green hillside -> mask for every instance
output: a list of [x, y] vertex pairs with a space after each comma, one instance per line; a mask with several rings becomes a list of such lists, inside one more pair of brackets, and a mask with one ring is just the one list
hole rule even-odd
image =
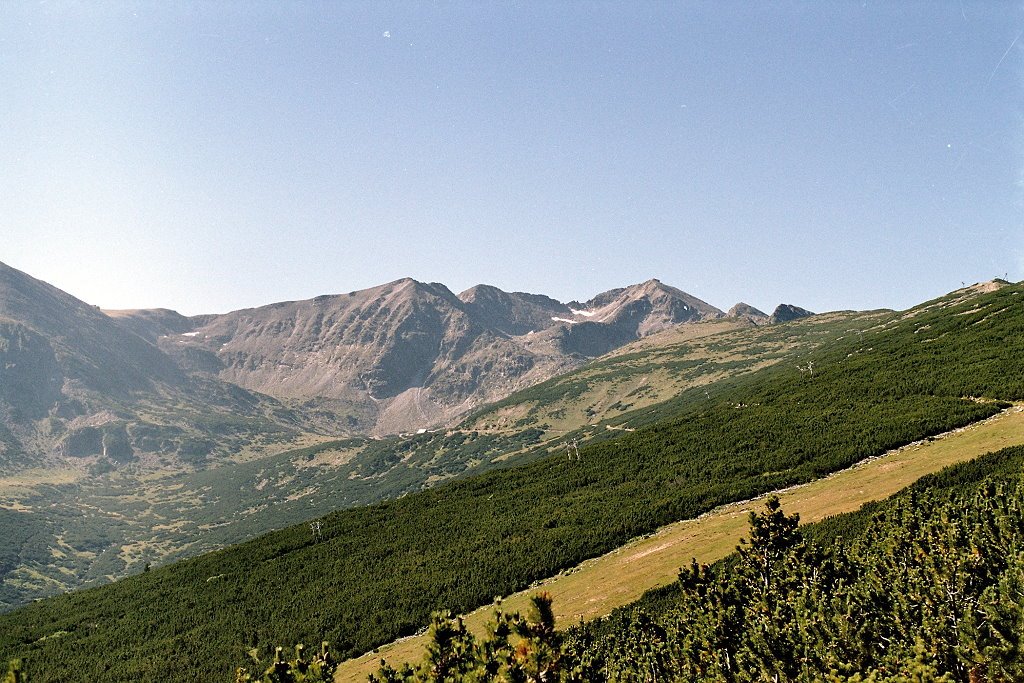
[[537, 429], [507, 434], [435, 433], [375, 440], [363, 438], [332, 440], [264, 457], [192, 471], [170, 471], [158, 474], [121, 469], [90, 477], [76, 477], [74, 472], [28, 471], [0, 478], [0, 496], [9, 508], [0, 508], [0, 537], [7, 539], [0, 552], [0, 611], [71, 588], [101, 584], [142, 570], [145, 565], [158, 565], [217, 549], [342, 508], [367, 504], [421, 490], [428, 484], [499, 464], [513, 453], [532, 450], [538, 442]]
[[677, 409], [664, 403], [691, 388], [704, 387], [783, 362], [795, 363], [819, 347], [868, 330], [897, 316], [893, 311], [868, 312], [838, 312], [817, 315], [787, 324], [757, 327], [747, 321], [724, 319], [674, 327], [619, 349], [575, 371], [551, 379], [477, 411], [462, 422], [465, 429], [494, 430], [536, 428], [553, 439], [569, 434], [574, 438], [598, 435], [608, 429], [632, 428], [637, 410], [650, 408], [663, 418]]
[[926, 477], [888, 499], [799, 530], [775, 497], [750, 515], [748, 537], [734, 553], [710, 567], [694, 564], [681, 570], [677, 581], [602, 619], [556, 633], [549, 597], [533, 595], [533, 615], [505, 614], [492, 619], [489, 631], [476, 636], [459, 621], [440, 615], [433, 621], [427, 653], [417, 666], [383, 667], [375, 680], [390, 683], [431, 683], [447, 680], [558, 680], [569, 683], [675, 680], [723, 683], [781, 680], [798, 681], [920, 683], [958, 681], [1008, 683], [1024, 676], [1021, 624], [1024, 620], [1024, 527], [1022, 523], [1024, 447], [1012, 447]]
[[[699, 514], [716, 505], [808, 480], [884, 450], [993, 415], [1004, 400], [1024, 398], [1024, 316], [1020, 285], [973, 297], [954, 296], [821, 348], [800, 360], [804, 371], [783, 363], [706, 389], [694, 386], [666, 406], [646, 410], [653, 424], [614, 440], [582, 447], [579, 460], [568, 461], [564, 454], [470, 478], [387, 503], [335, 513], [323, 519], [323, 540], [314, 539], [306, 525], [286, 529], [229, 549], [158, 569], [108, 586], [51, 599], [0, 617], [0, 658], [24, 657], [35, 680], [228, 680], [250, 646], [329, 639], [337, 652], [355, 654], [424, 626], [431, 611], [444, 606], [461, 612], [609, 549], [665, 523]], [[671, 409], [675, 418], [659, 419]]]
[[584, 663], [586, 681], [659, 679], [705, 681], [762, 681], [777, 675], [784, 680], [865, 680], [890, 680], [1019, 681], [1024, 674], [1020, 626], [1024, 621], [1021, 587], [1024, 580], [1024, 527], [1022, 523], [1024, 448], [1016, 446], [925, 478], [891, 499], [796, 533], [779, 511], [752, 516], [751, 544], [718, 566], [684, 569], [677, 583], [604, 620], [571, 630], [567, 636], [568, 660]]

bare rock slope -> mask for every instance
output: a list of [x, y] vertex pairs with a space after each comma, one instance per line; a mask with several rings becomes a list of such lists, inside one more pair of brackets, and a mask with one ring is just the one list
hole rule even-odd
[[773, 312], [769, 319], [769, 324], [775, 324], [787, 322], [814, 315], [812, 312], [797, 306], [789, 304], [780, 304]]
[[656, 280], [600, 294], [587, 302], [565, 304], [541, 295], [505, 291], [483, 284], [456, 295], [441, 284], [403, 279], [371, 289], [238, 311], [217, 317], [187, 333], [160, 338], [161, 349], [177, 357], [206, 358], [205, 369], [215, 368], [219, 378], [262, 393], [294, 399], [324, 397], [363, 405], [375, 416], [367, 428], [380, 433], [412, 429], [451, 420], [475, 407], [565, 371], [631, 341], [673, 325], [724, 316], [721, 310]]
[[[199, 463], [219, 448], [223, 452], [261, 437], [277, 438], [310, 430], [303, 416], [273, 399], [212, 378], [191, 373], [147, 339], [148, 331], [114, 318], [60, 290], [0, 262], [0, 465], [10, 472], [55, 458], [72, 459], [87, 467], [102, 468], [148, 456], [174, 462], [181, 460]], [[182, 316], [141, 312], [131, 320], [163, 318], [173, 321]]]

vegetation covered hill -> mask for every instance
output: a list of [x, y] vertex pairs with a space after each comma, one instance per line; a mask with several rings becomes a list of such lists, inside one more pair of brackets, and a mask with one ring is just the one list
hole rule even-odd
[[777, 365], [706, 391], [693, 388], [671, 403], [676, 415], [613, 440], [580, 448], [580, 458], [569, 461], [564, 454], [470, 478], [391, 502], [332, 514], [322, 520], [322, 537], [315, 537], [306, 525], [279, 531], [242, 545], [145, 573], [109, 586], [54, 598], [0, 617], [0, 657], [24, 656], [37, 680], [184, 680], [228, 678], [251, 645], [330, 640], [339, 653], [355, 654], [424, 626], [433, 610], [444, 607], [465, 611], [676, 519], [693, 516], [719, 504], [810, 479], [884, 450], [992, 415], [1008, 400], [1024, 397], [1024, 312], [1019, 285], [962, 300], [946, 299], [812, 353], [797, 367]]
[[1017, 446], [924, 479], [893, 499], [810, 529], [810, 543], [777, 508], [752, 517], [751, 540], [731, 561], [713, 569], [695, 566], [683, 570], [676, 585], [611, 618], [571, 632], [571, 648], [587, 666], [586, 680], [643, 680], [647, 677], [701, 681], [811, 680], [907, 680], [1018, 681], [1024, 674], [1024, 658], [1020, 638], [1024, 614], [1024, 524], [1020, 509], [1024, 503], [1024, 449]]
[[73, 588], [99, 585], [142, 570], [145, 566], [163, 564], [238, 543], [279, 527], [300, 523], [338, 509], [367, 504], [421, 490], [425, 485], [501, 464], [508, 458], [539, 447], [536, 429], [508, 434], [431, 434], [383, 439], [356, 438], [322, 441], [273, 455], [196, 470], [173, 470], [157, 473], [122, 468], [85, 478], [77, 472], [31, 470], [0, 477], [0, 536], [6, 540], [0, 547], [0, 611]]
[[610, 429], [631, 429], [641, 414], [650, 422], [652, 412], [659, 418], [671, 416], [679, 405], [665, 403], [689, 389], [702, 388], [782, 362], [798, 365], [817, 348], [869, 330], [898, 316], [892, 311], [828, 313], [781, 326], [756, 326], [746, 319], [722, 319], [671, 328], [625, 346], [573, 372], [557, 376], [473, 413], [463, 423], [462, 428], [482, 431], [536, 428], [552, 438], [592, 438]]
[[436, 616], [426, 657], [420, 666], [383, 667], [375, 679], [389, 683], [453, 680], [645, 681], [672, 680], [728, 682], [766, 681], [1009, 682], [1024, 678], [1021, 626], [1024, 621], [1024, 480], [1024, 448], [1016, 446], [925, 478], [890, 499], [801, 530], [773, 497], [762, 512], [750, 512], [750, 533], [736, 553], [711, 567], [694, 563], [680, 571], [678, 581], [605, 618], [557, 634], [548, 597], [536, 596], [531, 616], [497, 614], [486, 638], [476, 639], [458, 619]]
[[[799, 514], [803, 524], [859, 509], [864, 504], [889, 497], [927, 475], [998, 450], [1024, 444], [1024, 405], [1018, 404], [986, 420], [931, 438], [915, 442], [817, 480], [750, 499], [724, 505], [696, 518], [671, 523], [600, 556], [585, 561], [500, 600], [501, 610], [527, 612], [532, 598], [540, 592], [551, 594], [553, 612], [563, 629], [581, 620], [590, 621], [638, 600], [645, 592], [674, 583], [680, 568], [694, 560], [709, 564], [731, 553], [747, 531], [747, 512], [762, 508], [769, 497], [777, 497], [787, 513]], [[362, 656], [341, 662], [335, 674], [335, 683], [363, 683], [379, 666], [382, 658], [392, 663], [420, 660], [428, 644], [428, 634], [420, 633], [394, 641]], [[462, 616], [465, 626], [478, 637], [486, 634], [486, 626], [499, 604], [490, 603]]]

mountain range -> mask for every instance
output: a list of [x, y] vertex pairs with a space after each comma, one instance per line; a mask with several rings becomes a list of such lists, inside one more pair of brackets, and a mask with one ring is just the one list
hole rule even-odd
[[449, 423], [471, 410], [569, 370], [628, 343], [677, 325], [733, 317], [754, 326], [811, 315], [803, 309], [783, 304], [770, 316], [742, 303], [727, 313], [658, 279], [604, 292], [585, 302], [563, 303], [549, 297], [478, 285], [456, 295], [442, 284], [403, 279], [369, 289], [213, 315], [184, 316], [169, 309], [103, 311], [15, 269], [0, 263], [0, 460], [8, 469], [39, 464], [50, 458], [83, 458], [104, 469], [135, 460], [197, 464], [247, 448], [268, 447], [306, 434], [337, 435], [402, 433]]
[[[966, 288], [906, 311], [835, 312], [779, 325], [759, 325], [744, 316], [673, 325], [479, 410], [442, 429], [391, 438], [320, 439], [309, 446], [176, 474], [140, 472], [134, 464], [73, 482], [42, 479], [37, 471], [0, 479], [0, 538], [0, 607], [19, 608], [0, 616], [0, 657], [24, 658], [29, 675], [40, 680], [225, 680], [246, 660], [246, 648], [326, 640], [340, 656], [354, 656], [425, 627], [437, 608], [465, 612], [560, 573], [675, 521], [694, 518], [718, 506], [807, 482], [895, 449], [922, 443], [1010, 410], [1021, 398], [1022, 286], [996, 281]], [[315, 399], [269, 397], [175, 362], [184, 378], [166, 378], [159, 387], [203, 380], [263, 400], [275, 420]], [[211, 317], [185, 333], [149, 329], [159, 348], [184, 336], [183, 348], [218, 322]], [[571, 330], [603, 317], [597, 302], [567, 304]], [[112, 585], [41, 600], [62, 590], [114, 581]], [[831, 482], [836, 510], [845, 505], [839, 483]], [[526, 336], [539, 336], [524, 312]], [[153, 420], [155, 402], [138, 416]], [[160, 311], [138, 325], [169, 317]]]

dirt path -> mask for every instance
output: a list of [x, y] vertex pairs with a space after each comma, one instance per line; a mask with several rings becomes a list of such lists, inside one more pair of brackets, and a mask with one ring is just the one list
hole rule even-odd
[[[756, 499], [722, 506], [698, 518], [671, 524], [598, 558], [593, 559], [502, 601], [505, 611], [524, 610], [529, 596], [543, 589], [553, 595], [556, 617], [562, 626], [604, 615], [639, 598], [646, 590], [674, 582], [679, 569], [695, 557], [701, 562], [710, 562], [729, 554], [747, 532], [747, 513], [761, 506], [771, 493]], [[930, 473], [1008, 446], [1024, 444], [1024, 404], [1020, 404], [981, 422], [942, 435], [934, 440], [913, 443], [816, 481], [777, 492], [787, 513], [799, 512], [802, 522], [812, 522], [833, 515], [858, 509], [864, 503], [885, 498]], [[420, 659], [427, 639], [421, 634], [393, 642], [374, 652], [341, 664], [335, 682], [366, 681], [368, 674], [376, 670], [382, 657], [394, 665]], [[465, 621], [478, 634], [494, 610], [491, 604], [469, 614]]]

